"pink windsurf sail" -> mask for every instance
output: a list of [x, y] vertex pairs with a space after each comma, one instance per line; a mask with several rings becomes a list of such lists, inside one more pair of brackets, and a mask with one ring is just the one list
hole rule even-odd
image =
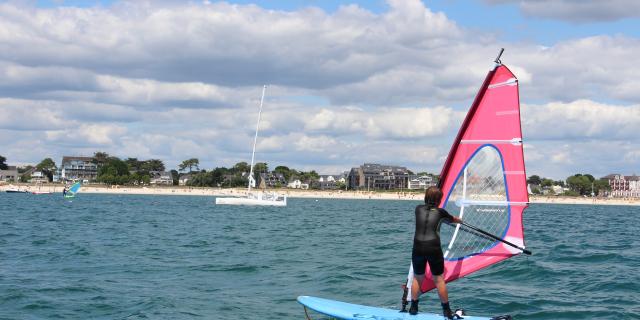
[[[489, 72], [468, 113], [453, 144], [441, 173], [439, 185], [444, 195], [440, 206], [470, 225], [496, 236], [498, 240], [461, 225], [441, 225], [440, 234], [445, 261], [445, 281], [450, 282], [511, 257], [520, 253], [524, 247], [523, 212], [528, 204], [528, 198], [522, 140], [518, 86], [518, 80], [510, 70], [500, 62], [498, 56], [495, 67]], [[423, 292], [431, 290], [435, 287], [428, 270], [425, 279], [421, 286]], [[522, 249], [507, 244], [500, 240], [509, 242]]]

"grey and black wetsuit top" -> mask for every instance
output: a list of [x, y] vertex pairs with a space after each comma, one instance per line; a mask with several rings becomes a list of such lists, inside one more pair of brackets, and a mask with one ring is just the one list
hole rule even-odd
[[444, 209], [432, 207], [428, 207], [425, 205], [418, 205], [415, 210], [416, 222], [413, 250], [413, 255], [420, 255], [424, 256], [442, 254], [439, 232], [440, 223], [445, 219], [451, 221], [453, 220], [453, 216]]

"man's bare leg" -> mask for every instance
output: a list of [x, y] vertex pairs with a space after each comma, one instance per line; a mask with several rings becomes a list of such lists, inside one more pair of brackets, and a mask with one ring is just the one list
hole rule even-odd
[[409, 314], [414, 315], [418, 313], [418, 302], [421, 291], [420, 285], [424, 279], [424, 275], [415, 275], [414, 273], [413, 281], [411, 289], [412, 290], [411, 295], [411, 305], [409, 310]]
[[448, 294], [445, 281], [443, 275], [433, 276], [434, 282], [438, 291], [438, 294], [440, 298], [444, 316], [449, 319], [453, 319], [453, 315], [449, 303]]
[[438, 275], [440, 276], [433, 276], [433, 279], [437, 289], [439, 297], [442, 303], [447, 303], [448, 301], [448, 292], [447, 290], [445, 281], [443, 275]]
[[415, 275], [414, 273], [413, 282], [411, 288], [411, 296], [412, 300], [418, 300], [421, 293], [422, 293], [421, 290], [420, 285], [423, 281], [424, 279], [424, 275]]

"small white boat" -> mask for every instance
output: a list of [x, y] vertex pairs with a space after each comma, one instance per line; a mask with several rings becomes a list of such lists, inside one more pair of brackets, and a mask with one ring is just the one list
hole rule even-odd
[[274, 206], [286, 206], [286, 195], [280, 195], [274, 192], [251, 192], [251, 188], [255, 186], [256, 181], [253, 177], [253, 168], [257, 138], [259, 130], [259, 126], [262, 110], [266, 88], [266, 84], [263, 88], [260, 104], [258, 118], [252, 153], [249, 177], [248, 189], [247, 190], [248, 194], [243, 197], [234, 197], [216, 198], [216, 205], [251, 205]]
[[29, 190], [28, 192], [35, 195], [52, 194], [52, 192], [48, 191], [43, 191], [42, 189], [42, 185], [43, 184], [39, 183], [37, 185], [37, 190], [33, 191], [31, 191]]
[[48, 194], [52, 194], [52, 192], [44, 191], [34, 191], [30, 192], [31, 194], [38, 195]]
[[275, 193], [265, 192], [254, 192], [249, 194], [245, 197], [234, 197], [216, 198], [216, 205], [252, 205], [275, 206], [286, 206], [287, 200], [286, 195], [280, 195]]
[[22, 190], [15, 186], [11, 185], [10, 185], [8, 189], [5, 190], [6, 193], [28, 193], [28, 191], [26, 190]]

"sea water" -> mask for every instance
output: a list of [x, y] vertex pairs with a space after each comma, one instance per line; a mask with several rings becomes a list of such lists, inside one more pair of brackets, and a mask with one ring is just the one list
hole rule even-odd
[[[63, 199], [61, 194], [48, 195], [1, 194], [0, 199], [0, 319], [303, 319], [303, 309], [295, 300], [298, 295], [311, 295], [361, 304], [398, 308], [410, 261], [415, 201], [303, 199], [289, 199], [286, 208], [234, 206], [215, 206], [213, 197], [114, 195], [82, 194], [70, 201]], [[526, 244], [533, 256], [520, 255], [449, 284], [451, 303], [477, 315], [511, 314], [517, 319], [640, 319], [640, 212], [639, 207], [532, 204], [524, 213]], [[421, 311], [440, 312], [440, 307], [435, 292], [430, 292], [421, 297]]]

